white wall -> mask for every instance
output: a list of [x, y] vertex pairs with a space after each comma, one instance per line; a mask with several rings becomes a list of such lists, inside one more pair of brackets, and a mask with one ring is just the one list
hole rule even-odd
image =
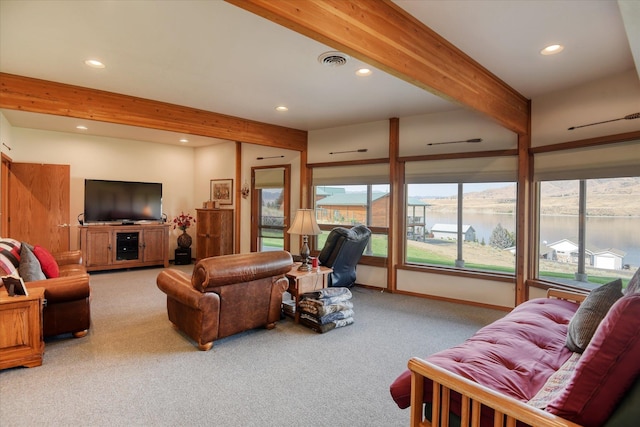
[[11, 135], [11, 131], [12, 127], [4, 115], [0, 111], [0, 152], [10, 155], [10, 151], [8, 147], [12, 147]]
[[[389, 122], [386, 120], [346, 126], [310, 131], [308, 135], [308, 163], [315, 163], [388, 158], [389, 154], [388, 142], [389, 138]], [[352, 153], [330, 154], [331, 152], [352, 151], [360, 149], [368, 149], [365, 153]]]
[[[11, 157], [14, 162], [61, 164], [70, 165], [70, 220], [71, 226], [70, 245], [73, 250], [79, 247], [79, 237], [76, 218], [84, 209], [84, 178], [153, 182], [161, 182], [163, 186], [163, 211], [170, 220], [182, 210], [187, 211], [192, 210], [194, 203], [194, 149], [187, 147], [151, 143], [139, 141], [109, 138], [13, 127], [11, 131], [12, 146]], [[173, 250], [176, 246], [174, 238], [170, 238], [170, 258], [173, 258]], [[170, 232], [171, 236], [177, 237], [178, 230]]]
[[398, 270], [397, 277], [397, 289], [402, 291], [439, 297], [466, 301], [503, 307], [514, 307], [515, 299], [515, 284], [474, 278], [403, 270]]
[[627, 115], [640, 112], [640, 82], [637, 72], [633, 69], [621, 74], [611, 76], [583, 85], [545, 95], [532, 100], [532, 147], [536, 147], [565, 142], [599, 137], [640, 130], [640, 119], [630, 120], [623, 120], [570, 130], [568, 128], [592, 123], [621, 118]]
[[369, 286], [385, 289], [387, 288], [387, 269], [385, 268], [366, 265], [357, 265], [357, 278], [356, 282], [359, 284], [363, 284]]
[[[472, 151], [511, 150], [517, 148], [517, 135], [494, 122], [470, 110], [460, 109], [452, 111], [406, 117], [400, 119], [399, 155], [402, 157], [432, 155], [447, 153], [460, 153]], [[475, 138], [482, 138], [482, 143], [468, 143], [438, 144], [443, 142], [464, 141]], [[429, 147], [429, 143], [436, 144]]]
[[[199, 208], [203, 208], [203, 202], [210, 200], [210, 180], [215, 179], [233, 179], [233, 189], [235, 194], [237, 184], [235, 181], [235, 142], [231, 141], [226, 142], [206, 147], [200, 147], [195, 149], [194, 165], [194, 191], [195, 203], [194, 207]], [[234, 194], [234, 198], [232, 206], [225, 205], [224, 208], [235, 208], [237, 201]]]

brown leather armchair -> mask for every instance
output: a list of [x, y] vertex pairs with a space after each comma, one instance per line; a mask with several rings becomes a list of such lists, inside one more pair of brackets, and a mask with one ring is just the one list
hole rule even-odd
[[197, 342], [198, 349], [206, 351], [212, 347], [214, 341], [244, 331], [260, 327], [273, 328], [281, 316], [282, 294], [288, 289], [288, 281], [284, 275], [294, 266], [290, 252], [284, 251], [227, 255], [202, 259], [195, 266], [191, 276], [176, 269], [165, 269], [157, 277], [157, 287], [167, 294], [167, 308], [169, 320], [180, 330]]

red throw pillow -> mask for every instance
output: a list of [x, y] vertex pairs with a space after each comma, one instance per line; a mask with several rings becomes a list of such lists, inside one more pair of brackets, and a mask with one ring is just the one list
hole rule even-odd
[[602, 426], [611, 415], [619, 402], [640, 374], [640, 334], [638, 334], [638, 320], [640, 316], [640, 294], [634, 293], [619, 299], [611, 308], [596, 330], [595, 334], [578, 362], [573, 375], [563, 392], [546, 407], [548, 411], [576, 423], [589, 427]]
[[47, 278], [54, 278], [59, 277], [59, 267], [55, 259], [51, 253], [41, 246], [37, 245], [33, 248], [33, 252], [40, 262], [41, 266], [43, 272]]

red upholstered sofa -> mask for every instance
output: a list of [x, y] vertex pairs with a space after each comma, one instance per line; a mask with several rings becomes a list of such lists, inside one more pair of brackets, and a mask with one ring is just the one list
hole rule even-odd
[[[482, 426], [505, 425], [566, 426], [582, 426], [625, 425], [638, 414], [640, 359], [640, 294], [635, 287], [639, 281], [637, 272], [629, 286], [626, 295], [619, 297], [595, 324], [593, 334], [582, 354], [575, 353], [566, 347], [569, 325], [585, 296], [550, 289], [549, 298], [535, 299], [521, 304], [503, 318], [483, 328], [462, 344], [421, 359], [412, 357], [406, 370], [392, 384], [389, 391], [400, 409], [411, 406], [411, 426], [445, 426], [462, 425]], [[583, 302], [582, 314], [591, 314]], [[498, 424], [494, 424], [494, 417], [498, 418]]]

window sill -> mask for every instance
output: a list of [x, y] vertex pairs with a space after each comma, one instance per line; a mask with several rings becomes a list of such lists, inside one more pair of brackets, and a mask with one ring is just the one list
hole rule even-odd
[[479, 271], [451, 268], [427, 265], [407, 264], [402, 264], [397, 267], [398, 270], [414, 271], [434, 274], [438, 274], [473, 278], [477, 279], [497, 281], [515, 284], [515, 276], [507, 274]]

